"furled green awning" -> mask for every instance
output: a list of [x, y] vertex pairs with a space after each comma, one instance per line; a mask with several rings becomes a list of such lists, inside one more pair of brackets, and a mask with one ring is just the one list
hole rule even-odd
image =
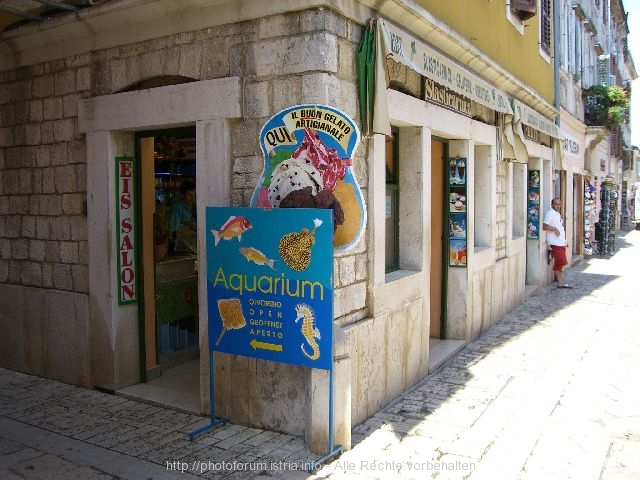
[[363, 36], [357, 55], [358, 90], [360, 105], [360, 118], [362, 126], [362, 132], [364, 136], [369, 136], [375, 133], [380, 133], [390, 136], [391, 132], [388, 114], [387, 93], [387, 75], [386, 71], [384, 49], [381, 44], [384, 39], [377, 33], [376, 20], [371, 19], [368, 24]]
[[370, 20], [369, 24], [365, 30], [357, 54], [358, 93], [360, 112], [360, 119], [363, 133], [366, 137], [371, 134], [372, 127], [373, 105], [373, 99], [375, 84], [374, 68], [375, 56], [375, 33], [372, 24], [374, 20]]

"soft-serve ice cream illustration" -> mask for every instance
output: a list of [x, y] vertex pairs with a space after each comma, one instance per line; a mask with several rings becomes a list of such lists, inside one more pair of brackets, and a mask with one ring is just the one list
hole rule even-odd
[[288, 196], [291, 192], [310, 187], [309, 196], [316, 196], [319, 191], [323, 189], [320, 172], [309, 162], [299, 162], [293, 159], [282, 162], [278, 165], [272, 174], [270, 186], [268, 188], [268, 195], [270, 206], [275, 207], [279, 207], [282, 200]]
[[340, 202], [333, 193], [339, 181], [343, 180], [347, 166], [351, 164], [350, 159], [339, 158], [336, 150], [328, 147], [324, 144], [317, 133], [312, 128], [305, 128], [302, 143], [292, 154], [290, 159], [282, 161], [273, 170], [268, 188], [268, 204], [264, 204], [264, 197], [256, 206], [292, 208], [330, 208], [334, 210], [334, 228], [344, 223], [344, 213]]
[[321, 208], [333, 210], [334, 230], [334, 246], [341, 247], [355, 244], [363, 230], [366, 216], [363, 198], [352, 171], [352, 156], [359, 139], [357, 127], [346, 115], [330, 107], [301, 105], [284, 110], [270, 119], [261, 131], [261, 142], [265, 156], [265, 166], [262, 176], [251, 201], [251, 206], [267, 208]]

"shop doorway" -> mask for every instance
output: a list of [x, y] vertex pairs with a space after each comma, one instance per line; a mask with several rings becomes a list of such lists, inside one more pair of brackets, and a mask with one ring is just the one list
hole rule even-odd
[[582, 255], [584, 250], [584, 187], [583, 177], [579, 174], [573, 174], [573, 232], [572, 236], [573, 246], [573, 255], [574, 257]]
[[143, 133], [138, 135], [138, 142], [140, 147], [142, 196], [141, 213], [143, 228], [143, 266], [145, 290], [144, 301], [145, 348], [147, 365], [152, 364], [154, 359], [162, 368], [167, 369], [198, 357], [198, 287], [196, 226], [197, 216], [195, 199], [196, 171], [196, 150], [195, 128], [186, 128]]
[[430, 297], [430, 338], [443, 339], [445, 330], [444, 325], [446, 312], [443, 308], [443, 288], [445, 284], [443, 264], [444, 238], [443, 220], [444, 216], [444, 184], [445, 172], [444, 167], [446, 159], [446, 144], [432, 138], [431, 145], [431, 224], [430, 228], [431, 234]]
[[449, 230], [444, 228], [448, 223], [448, 214], [449, 199], [445, 197], [446, 192], [445, 185], [448, 180], [448, 167], [449, 163], [448, 146], [446, 140], [431, 138], [431, 220], [430, 229], [431, 233], [430, 292], [429, 297], [430, 307], [429, 372], [432, 372], [441, 366], [449, 358], [464, 346], [465, 340], [455, 340], [447, 338], [447, 282]]
[[142, 306], [139, 311], [141, 366], [141, 384], [124, 389], [119, 393], [199, 413], [198, 287], [196, 190], [196, 136], [195, 127], [136, 133], [136, 153], [139, 169], [140, 212], [141, 239]]
[[[144, 394], [129, 391], [133, 387], [148, 387], [186, 366], [194, 366], [193, 370], [182, 375], [177, 397], [189, 397], [194, 406], [186, 409], [197, 413], [208, 411], [208, 352], [202, 352], [199, 361], [185, 363], [166, 370], [161, 368], [157, 353], [147, 355], [145, 344], [157, 345], [150, 332], [154, 332], [155, 322], [146, 324], [140, 313], [156, 304], [149, 299], [155, 294], [155, 286], [143, 285], [143, 273], [153, 279], [153, 261], [152, 221], [147, 220], [145, 240], [152, 243], [143, 246], [141, 209], [136, 205], [136, 238], [137, 294], [136, 303], [121, 306], [118, 302], [116, 256], [112, 246], [113, 220], [118, 213], [118, 204], [114, 202], [113, 190], [118, 175], [114, 167], [114, 159], [122, 156], [135, 158], [135, 185], [138, 203], [142, 201], [140, 193], [142, 166], [154, 172], [143, 177], [152, 181], [146, 185], [147, 202], [155, 196], [155, 166], [153, 160], [153, 141], [147, 141], [149, 161], [142, 162], [137, 147], [139, 139], [153, 137], [155, 130], [190, 126], [196, 133], [198, 204], [201, 212], [204, 205], [228, 205], [231, 197], [232, 151], [230, 130], [232, 122], [242, 118], [242, 80], [234, 76], [222, 78], [161, 86], [78, 100], [78, 130], [86, 135], [88, 235], [92, 240], [93, 249], [88, 262], [90, 309], [94, 313], [89, 319], [93, 355], [96, 366], [95, 386], [114, 390], [119, 394], [147, 398]], [[206, 304], [198, 306], [204, 313], [199, 315], [200, 336], [206, 325]], [[155, 404], [174, 405], [166, 400], [168, 389], [162, 384], [163, 399], [150, 398]], [[147, 361], [155, 359], [158, 367], [147, 370]], [[198, 279], [199, 291], [207, 288], [203, 278]], [[204, 242], [204, 230], [200, 228], [199, 243]], [[161, 376], [151, 380], [152, 374], [159, 371]], [[199, 262], [205, 264], [201, 256]]]

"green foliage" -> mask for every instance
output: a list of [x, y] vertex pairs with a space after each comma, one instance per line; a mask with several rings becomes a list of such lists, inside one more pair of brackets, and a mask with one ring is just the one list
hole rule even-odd
[[607, 96], [611, 104], [617, 106], [624, 107], [628, 106], [627, 92], [621, 87], [617, 86], [612, 86], [607, 88]]
[[608, 128], [616, 127], [621, 125], [628, 121], [629, 103], [629, 96], [627, 91], [623, 88], [615, 85], [611, 86], [594, 85], [588, 88], [583, 91], [583, 98], [585, 109], [585, 123], [590, 126], [604, 126]]

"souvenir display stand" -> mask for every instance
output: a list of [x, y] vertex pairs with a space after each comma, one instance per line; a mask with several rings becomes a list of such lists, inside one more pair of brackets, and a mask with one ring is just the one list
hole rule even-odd
[[596, 240], [598, 243], [599, 254], [603, 255], [611, 255], [615, 253], [616, 227], [616, 222], [618, 214], [617, 209], [617, 185], [613, 182], [606, 180], [601, 184], [601, 208], [598, 222], [596, 225]]
[[597, 195], [596, 180], [591, 181], [590, 177], [586, 177], [584, 181], [584, 251], [585, 255], [593, 255], [598, 253], [596, 248], [594, 252], [595, 229], [595, 225], [597, 222], [597, 210], [596, 203]]

